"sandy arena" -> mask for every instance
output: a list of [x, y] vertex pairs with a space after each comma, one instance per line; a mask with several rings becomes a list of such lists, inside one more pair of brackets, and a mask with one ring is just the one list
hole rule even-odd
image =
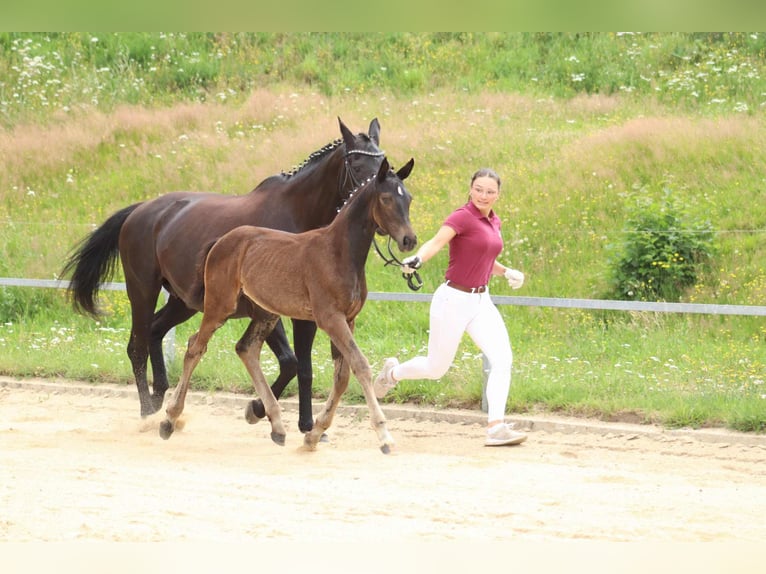
[[187, 401], [183, 429], [164, 442], [158, 435], [159, 415], [142, 421], [134, 388], [0, 378], [0, 539], [6, 542], [39, 541], [291, 541], [304, 540], [366, 544], [394, 541], [552, 541], [571, 540], [679, 542], [720, 541], [762, 542], [766, 537], [766, 437], [719, 431], [670, 431], [639, 425], [610, 425], [589, 421], [538, 417], [513, 419], [530, 428], [528, 442], [516, 447], [484, 448], [481, 412], [438, 412], [383, 405], [398, 449], [389, 457], [380, 453], [365, 407], [342, 406], [330, 431], [330, 441], [313, 452], [303, 451], [294, 401], [283, 402], [288, 435], [285, 448], [271, 443], [267, 421], [251, 427], [242, 419], [246, 396], [193, 394]]

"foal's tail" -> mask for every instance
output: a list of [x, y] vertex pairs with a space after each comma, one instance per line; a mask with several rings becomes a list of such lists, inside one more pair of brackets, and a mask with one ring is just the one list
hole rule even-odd
[[68, 294], [76, 311], [99, 317], [96, 301], [102, 281], [107, 280], [112, 277], [119, 254], [118, 245], [121, 228], [128, 217], [141, 203], [136, 203], [118, 211], [111, 216], [98, 228], [79, 243], [61, 271], [60, 277], [64, 278], [71, 273], [71, 278], [68, 290]]
[[[213, 239], [203, 246], [202, 250], [200, 252], [199, 260], [196, 266], [196, 270], [195, 277], [205, 277], [205, 270], [209, 253], [217, 242], [217, 239]], [[195, 293], [195, 298], [200, 301], [204, 301], [205, 287], [204, 279], [196, 286]]]

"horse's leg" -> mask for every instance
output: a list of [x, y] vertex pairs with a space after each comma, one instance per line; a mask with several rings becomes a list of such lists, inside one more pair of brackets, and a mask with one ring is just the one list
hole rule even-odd
[[142, 417], [149, 416], [158, 410], [161, 405], [155, 405], [152, 399], [148, 384], [147, 373], [151, 324], [160, 290], [159, 282], [154, 285], [139, 284], [127, 279], [126, 286], [131, 306], [131, 313], [132, 319], [130, 336], [127, 351], [134, 375], [140, 402], [140, 413]]
[[169, 386], [163, 351], [163, 340], [165, 336], [173, 327], [184, 322], [194, 315], [196, 311], [188, 308], [178, 297], [171, 296], [165, 306], [155, 313], [151, 326], [149, 348], [149, 353], [152, 369], [152, 392], [151, 399], [155, 412], [161, 408], [165, 394]]
[[[299, 411], [298, 427], [300, 431], [304, 433], [311, 431], [313, 427], [313, 410], [312, 399], [313, 375], [311, 354], [317, 329], [316, 323], [311, 321], [293, 320], [295, 355], [291, 350], [284, 335], [284, 329], [281, 319], [266, 341], [278, 357], [280, 366], [280, 374], [277, 380], [271, 386], [272, 391], [278, 400], [296, 371], [295, 365], [297, 360]], [[264, 407], [261, 399], [254, 399], [249, 407], [247, 420], [252, 424], [256, 423], [266, 416]], [[323, 433], [321, 441], [327, 441], [327, 435]], [[289, 358], [284, 355], [285, 352], [289, 352]], [[279, 344], [271, 344], [279, 339]]]
[[298, 374], [299, 419], [298, 424], [300, 431], [305, 433], [312, 430], [314, 423], [313, 419], [312, 396], [313, 375], [312, 364], [312, 350], [317, 330], [317, 324], [311, 321], [299, 320], [293, 320], [293, 334], [295, 353], [298, 363]]
[[[254, 317], [243, 335], [237, 343], [236, 348], [237, 353], [251, 376], [256, 391], [260, 397], [265, 410], [265, 414], [271, 422], [272, 428], [271, 437], [274, 442], [282, 446], [285, 444], [286, 434], [281, 418], [281, 409], [277, 400], [266, 380], [260, 365], [260, 355], [264, 341], [269, 333], [273, 331], [279, 317], [263, 311], [260, 317]], [[248, 422], [258, 422], [250, 419], [255, 415], [252, 411], [253, 400], [248, 405], [245, 415]]]
[[341, 317], [334, 317], [325, 325], [320, 325], [329, 335], [333, 344], [333, 357], [335, 365], [334, 383], [323, 411], [317, 416], [313, 430], [306, 435], [305, 442], [306, 446], [314, 449], [322, 432], [329, 428], [342, 395], [347, 388], [349, 380], [348, 369], [352, 371], [361, 384], [370, 413], [372, 427], [377, 434], [380, 442], [380, 448], [383, 453], [388, 454], [394, 445], [394, 441], [387, 429], [385, 416], [375, 396], [372, 385], [372, 374], [369, 362], [358, 347], [353, 337], [354, 321], [347, 322]]
[[191, 375], [207, 349], [207, 344], [215, 331], [225, 322], [225, 318], [221, 320], [213, 319], [207, 315], [202, 320], [199, 331], [190, 337], [185, 355], [181, 378], [169, 400], [166, 409], [167, 418], [160, 425], [160, 436], [167, 440], [174, 433], [176, 421], [182, 413], [184, 408], [186, 395], [190, 384]]
[[[283, 323], [280, 318], [275, 327], [266, 339], [266, 343], [275, 355], [279, 364], [279, 374], [277, 378], [271, 386], [272, 392], [277, 399], [279, 398], [289, 382], [296, 376], [298, 361], [290, 346], [285, 332]], [[262, 400], [258, 398], [251, 401], [248, 410], [249, 416], [247, 421], [254, 425], [267, 415]]]
[[304, 439], [304, 445], [311, 450], [315, 450], [317, 443], [325, 441], [327, 434], [324, 432], [331, 426], [334, 415], [342, 395], [347, 389], [350, 377], [350, 371], [348, 363], [335, 345], [331, 342], [331, 354], [334, 365], [333, 386], [324, 408], [318, 415], [311, 431], [307, 432]]

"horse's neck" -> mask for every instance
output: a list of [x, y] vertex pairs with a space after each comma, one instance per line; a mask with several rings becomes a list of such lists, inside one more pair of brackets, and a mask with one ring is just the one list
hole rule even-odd
[[358, 272], [363, 273], [365, 264], [367, 259], [377, 226], [372, 218], [371, 205], [375, 194], [373, 189], [364, 188], [359, 191], [359, 195], [342, 208], [340, 212], [329, 228], [329, 232], [334, 234], [338, 245], [347, 253], [352, 265]]
[[345, 175], [344, 146], [340, 146], [317, 164], [308, 166], [288, 177], [284, 192], [288, 198], [300, 207], [297, 211], [312, 220], [319, 222], [317, 227], [329, 224], [335, 218], [344, 195], [349, 193], [349, 183], [344, 182]]
[[284, 214], [284, 223], [286, 231], [301, 232], [326, 226], [334, 220], [343, 197], [348, 191], [339, 189], [345, 178], [344, 146], [340, 146], [317, 163], [305, 166], [295, 173], [273, 176], [260, 183], [249, 195], [252, 209], [267, 210], [275, 215], [279, 213]]

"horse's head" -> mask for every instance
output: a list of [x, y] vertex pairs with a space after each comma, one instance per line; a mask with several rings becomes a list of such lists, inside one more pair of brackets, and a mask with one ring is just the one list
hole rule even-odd
[[365, 180], [376, 174], [384, 158], [384, 153], [379, 147], [380, 125], [376, 117], [371, 121], [368, 134], [361, 133], [354, 135], [338, 117], [340, 129], [345, 147], [345, 161], [347, 176], [350, 180], [349, 190], [356, 188]]
[[386, 158], [384, 158], [375, 177], [377, 192], [372, 211], [375, 223], [378, 227], [378, 232], [382, 234], [388, 234], [396, 241], [400, 251], [407, 252], [415, 248], [417, 239], [409, 220], [409, 210], [412, 199], [403, 182], [410, 174], [414, 165], [414, 158], [409, 160], [405, 165], [396, 172], [392, 170]]

